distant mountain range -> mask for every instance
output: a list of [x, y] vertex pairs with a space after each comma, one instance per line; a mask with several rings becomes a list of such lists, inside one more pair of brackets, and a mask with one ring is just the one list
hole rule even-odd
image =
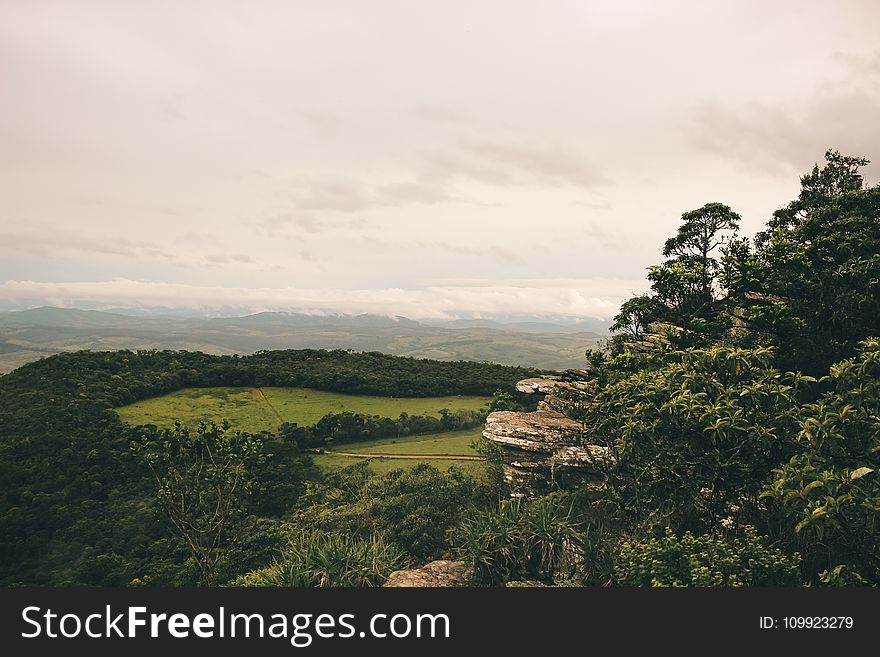
[[20, 311], [0, 311], [0, 373], [5, 373], [28, 362], [60, 352], [84, 349], [97, 350], [139, 349], [186, 349], [218, 354], [246, 354], [263, 349], [340, 348], [446, 360], [469, 360], [552, 369], [575, 368], [583, 365], [585, 348], [594, 347], [604, 332], [600, 323], [577, 323], [573, 320], [549, 321], [522, 317], [507, 321], [480, 319], [441, 321], [417, 321], [406, 318], [374, 315], [318, 315], [267, 312], [235, 317], [203, 317], [165, 316], [153, 313], [122, 310], [106, 311], [42, 307]]

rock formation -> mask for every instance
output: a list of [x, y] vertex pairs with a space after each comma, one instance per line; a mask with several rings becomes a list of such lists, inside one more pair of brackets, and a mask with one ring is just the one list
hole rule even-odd
[[583, 370], [566, 370], [559, 376], [548, 376], [526, 379], [517, 383], [516, 388], [519, 392], [530, 394], [541, 394], [545, 397], [538, 404], [538, 410], [551, 410], [561, 412], [584, 401], [590, 386], [589, 382], [582, 380], [589, 374]]
[[587, 374], [584, 370], [567, 370], [560, 375], [526, 379], [517, 384], [517, 390], [524, 393], [545, 395], [536, 412], [495, 411], [488, 416], [483, 434], [486, 439], [501, 448], [505, 476], [516, 496], [528, 496], [541, 493], [555, 483], [565, 486], [598, 480], [600, 466], [611, 457], [607, 447], [583, 443], [582, 423], [565, 415], [564, 411], [586, 400], [591, 383], [583, 380]]
[[471, 585], [472, 571], [464, 561], [437, 560], [429, 563], [419, 568], [394, 571], [389, 576], [383, 587], [463, 587]]
[[656, 321], [649, 324], [646, 331], [642, 334], [638, 340], [631, 341], [626, 344], [626, 350], [635, 353], [652, 353], [669, 349], [671, 346], [672, 338], [682, 333], [683, 329], [680, 327], [669, 323]]

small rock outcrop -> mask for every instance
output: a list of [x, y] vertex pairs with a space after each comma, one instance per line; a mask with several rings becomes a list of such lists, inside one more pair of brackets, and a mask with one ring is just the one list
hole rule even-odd
[[589, 373], [584, 370], [567, 370], [557, 375], [525, 379], [516, 384], [518, 392], [544, 395], [538, 405], [538, 411], [530, 412], [496, 411], [488, 416], [483, 434], [486, 439], [501, 448], [505, 478], [510, 483], [515, 496], [529, 496], [543, 492], [554, 482], [564, 486], [599, 480], [599, 467], [611, 458], [608, 447], [584, 443], [582, 423], [567, 416], [565, 412], [588, 399], [591, 383], [586, 379]]
[[438, 560], [429, 563], [419, 568], [400, 570], [392, 572], [383, 587], [465, 587], [471, 585], [472, 571], [464, 561]]
[[544, 395], [543, 399], [538, 402], [538, 410], [550, 410], [562, 412], [585, 401], [589, 396], [591, 384], [588, 380], [590, 372], [579, 369], [571, 369], [562, 371], [559, 375], [551, 375], [523, 380], [517, 383], [516, 388], [520, 393]]

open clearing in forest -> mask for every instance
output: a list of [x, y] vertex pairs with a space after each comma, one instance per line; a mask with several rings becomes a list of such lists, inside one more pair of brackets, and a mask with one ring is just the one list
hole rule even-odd
[[340, 443], [329, 446], [329, 450], [334, 451], [370, 454], [412, 455], [451, 456], [477, 456], [476, 451], [470, 445], [481, 437], [482, 426], [471, 429], [432, 434], [406, 436], [401, 438], [390, 438], [352, 443]]
[[211, 387], [207, 388], [187, 388], [115, 409], [123, 420], [131, 425], [152, 424], [162, 427], [171, 427], [176, 420], [192, 425], [204, 420], [218, 422], [227, 419], [235, 429], [251, 432], [276, 431], [283, 421], [294, 422], [302, 426], [312, 425], [329, 413], [351, 412], [397, 419], [401, 413], [439, 416], [440, 409], [459, 410], [476, 410], [488, 405], [490, 398], [479, 396], [459, 396], [411, 398], [350, 395], [304, 388], [276, 388]]

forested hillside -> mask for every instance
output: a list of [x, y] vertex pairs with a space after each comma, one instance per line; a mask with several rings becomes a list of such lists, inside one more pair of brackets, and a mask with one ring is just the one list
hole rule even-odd
[[[189, 551], [173, 533], [164, 514], [153, 511], [154, 485], [144, 461], [132, 453], [131, 445], [145, 434], [125, 427], [112, 408], [185, 387], [212, 386], [293, 386], [340, 392], [390, 396], [489, 395], [500, 389], [508, 390], [531, 370], [469, 362], [443, 362], [394, 357], [376, 353], [308, 350], [261, 352], [249, 357], [213, 356], [195, 352], [78, 352], [59, 355], [26, 365], [0, 379], [0, 583], [123, 585], [147, 575], [155, 583], [176, 584], [195, 583]], [[235, 556], [227, 553], [227, 562], [236, 564], [229, 577], [266, 564], [281, 540], [275, 520], [291, 507], [304, 489], [306, 478], [321, 479], [297, 445], [274, 434], [259, 438], [261, 454], [253, 466], [253, 490], [244, 513], [248, 528]]]

